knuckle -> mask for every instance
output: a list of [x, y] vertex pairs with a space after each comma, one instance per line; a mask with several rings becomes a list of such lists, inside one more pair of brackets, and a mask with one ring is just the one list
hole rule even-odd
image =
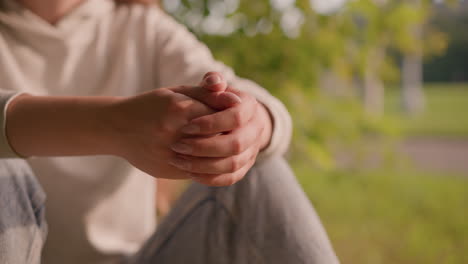
[[188, 105], [186, 102], [174, 99], [173, 98], [169, 106], [169, 111], [175, 114], [184, 114], [188, 107]]
[[234, 178], [232, 175], [230, 175], [227, 177], [226, 178], [223, 183], [224, 186], [231, 186], [235, 184], [236, 182], [235, 176]]
[[221, 185], [220, 184], [215, 182], [216, 181], [211, 180], [207, 180], [202, 183], [204, 184], [211, 187], [221, 187]]
[[212, 179], [208, 179], [204, 180], [204, 184], [208, 186], [215, 187], [220, 187], [224, 186], [222, 182], [217, 178], [210, 178]]
[[172, 94], [167, 94], [169, 95], [166, 95], [168, 105], [169, 105], [170, 108], [171, 106], [176, 104], [180, 101], [179, 98], [178, 98]]
[[202, 118], [197, 121], [198, 123], [199, 121], [199, 125], [202, 129], [208, 131], [206, 132], [212, 131], [213, 127], [213, 123], [209, 120], [211, 119], [206, 118]]
[[233, 113], [233, 122], [235, 127], [240, 127], [242, 125], [243, 121], [243, 117], [240, 111], [237, 111]]
[[231, 158], [231, 164], [229, 173], [230, 172], [235, 172], [240, 169], [242, 164], [241, 163], [240, 159], [236, 157], [232, 157], [234, 158]]
[[219, 175], [219, 176], [205, 181], [204, 184], [214, 187], [225, 187], [234, 185], [238, 181], [234, 175], [230, 174], [226, 174], [224, 175]]
[[156, 128], [157, 134], [169, 134], [174, 132], [174, 128], [167, 122], [162, 122], [158, 124], [157, 123]]
[[242, 145], [244, 145], [241, 139], [237, 138], [235, 139], [233, 139], [231, 145], [233, 154], [238, 154], [242, 153], [244, 146]]
[[202, 173], [203, 165], [199, 165], [201, 164], [195, 159], [189, 159], [190, 163], [189, 171], [190, 171], [194, 173]]

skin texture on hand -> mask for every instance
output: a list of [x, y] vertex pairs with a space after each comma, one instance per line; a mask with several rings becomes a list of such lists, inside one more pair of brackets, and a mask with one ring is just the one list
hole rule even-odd
[[201, 86], [162, 88], [132, 97], [63, 97], [23, 95], [13, 99], [7, 110], [6, 134], [13, 149], [23, 156], [72, 156], [95, 155], [113, 155], [122, 157], [139, 169], [155, 177], [174, 179], [191, 178], [201, 183], [213, 186], [223, 186], [230, 185], [242, 179], [255, 162], [258, 152], [268, 144], [271, 136], [271, 121], [267, 110], [249, 94], [228, 87], [222, 76], [216, 73], [209, 73]]
[[173, 92], [170, 88], [163, 88], [131, 97], [64, 97], [23, 95], [13, 99], [7, 110], [6, 134], [13, 149], [19, 154], [26, 157], [33, 156], [41, 157], [64, 156], [111, 155], [124, 158], [136, 167], [155, 177], [164, 177], [174, 179], [187, 178], [191, 177], [187, 173], [167, 164], [168, 160], [176, 155], [169, 146], [184, 136], [178, 131], [192, 119], [214, 113], [212, 109], [201, 103], [181, 94]]
[[[211, 72], [206, 74], [200, 86], [193, 87], [185, 86], [161, 89], [129, 99], [123, 103], [122, 112], [128, 114], [119, 115], [121, 120], [129, 120], [134, 116], [140, 116], [135, 124], [124, 124], [119, 131], [129, 130], [121, 134], [131, 137], [121, 141], [131, 143], [131, 145], [122, 147], [124, 151], [121, 155], [136, 167], [159, 178], [181, 179], [190, 177], [195, 181], [212, 186], [227, 186], [235, 183], [242, 179], [253, 165], [260, 150], [267, 146], [271, 136], [272, 125], [270, 117], [267, 111], [253, 96], [229, 87], [220, 73]], [[147, 110], [141, 111], [138, 115], [132, 112], [142, 106], [148, 106]], [[136, 136], [132, 136], [135, 127], [140, 129]], [[151, 99], [151, 93], [155, 98]]]
[[[223, 77], [218, 73], [212, 72], [205, 75], [204, 82], [200, 85], [212, 94], [197, 93], [185, 87], [180, 87], [174, 90], [206, 104], [215, 109], [220, 109], [220, 101], [230, 99], [234, 104], [218, 112], [193, 119], [187, 126], [183, 127], [181, 131], [191, 137], [182, 138], [170, 148], [180, 155], [170, 161], [170, 164], [182, 170], [189, 172], [194, 181], [211, 186], [224, 186], [231, 185], [242, 179], [253, 165], [260, 150], [266, 147], [271, 137], [272, 123], [267, 111], [255, 98], [248, 94], [229, 87]], [[234, 99], [236, 95], [240, 100]]]
[[169, 165], [168, 160], [174, 158], [175, 154], [170, 148], [171, 145], [185, 136], [179, 130], [184, 126], [192, 119], [213, 113], [212, 109], [199, 102], [181, 94], [171, 91], [171, 88], [160, 88], [160, 89], [121, 101], [116, 107], [117, 113], [115, 123], [115, 130], [118, 131], [122, 144], [119, 155], [141, 170], [155, 177], [173, 179], [182, 179], [189, 178], [190, 174], [186, 172]]
[[[19, 96], [9, 105], [7, 134], [13, 148], [22, 156], [117, 155], [126, 159], [135, 166], [156, 177], [177, 178], [188, 177], [205, 184], [217, 186], [231, 185], [241, 179], [254, 163], [259, 151], [267, 146], [271, 136], [272, 124], [268, 111], [250, 95], [229, 87], [221, 74], [212, 72], [206, 75], [202, 84], [197, 87], [187, 87], [165, 88], [130, 98], [100, 97], [69, 97], [65, 98], [49, 97]], [[17, 0], [24, 6], [40, 17], [52, 24], [56, 23], [65, 15], [86, 0]], [[149, 3], [149, 0], [116, 0], [117, 3]], [[168, 159], [173, 166], [168, 165]]]

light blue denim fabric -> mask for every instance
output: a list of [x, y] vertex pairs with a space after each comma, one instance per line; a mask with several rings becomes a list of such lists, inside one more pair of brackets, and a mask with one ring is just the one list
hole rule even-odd
[[41, 252], [47, 233], [47, 226], [45, 221], [44, 212], [45, 194], [36, 179], [33, 173], [25, 161], [18, 159], [0, 159], [0, 264], [35, 264], [40, 263]]
[[[241, 182], [229, 187], [215, 188], [194, 184], [184, 194], [169, 215], [158, 227], [157, 231], [135, 256], [131, 256], [123, 262], [129, 264], [250, 264], [335, 264], [339, 263], [318, 216], [296, 180], [290, 168], [282, 158], [271, 158], [255, 165]], [[44, 209], [45, 195], [26, 163], [20, 160], [0, 160], [0, 264], [39, 264], [47, 229], [44, 217]]]
[[172, 211], [158, 227], [157, 231], [136, 256], [131, 257], [124, 264], [257, 264], [335, 264], [339, 263], [325, 231], [314, 209], [298, 183], [293, 173], [284, 159], [278, 157], [269, 159], [255, 165], [241, 182], [229, 187], [215, 188], [194, 184], [185, 192]]

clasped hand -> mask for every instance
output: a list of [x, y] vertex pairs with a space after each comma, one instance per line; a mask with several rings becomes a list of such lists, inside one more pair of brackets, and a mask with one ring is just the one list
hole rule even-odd
[[116, 128], [122, 137], [121, 156], [138, 168], [158, 178], [179, 179], [190, 178], [200, 183], [211, 186], [229, 186], [241, 180], [253, 165], [260, 150], [268, 145], [271, 135], [272, 126], [270, 117], [266, 109], [253, 96], [228, 86], [222, 74], [211, 72], [206, 74], [200, 86], [185, 86], [159, 89], [134, 97], [125, 99], [118, 104], [119, 114], [127, 122]]

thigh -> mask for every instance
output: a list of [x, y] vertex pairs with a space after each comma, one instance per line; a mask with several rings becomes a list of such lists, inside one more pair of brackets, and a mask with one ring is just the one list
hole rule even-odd
[[255, 165], [244, 179], [232, 187], [212, 188], [194, 183], [178, 202], [171, 213], [159, 227], [156, 233], [133, 259], [133, 263], [177, 264], [182, 263], [206, 264], [213, 263], [219, 264], [238, 263], [320, 263], [333, 264], [338, 262], [324, 229], [314, 209], [300, 187], [286, 162], [280, 158], [274, 158]]
[[43, 244], [45, 240], [46, 232], [46, 224], [44, 218], [44, 209], [45, 195], [26, 162], [22, 160], [12, 160], [2, 159], [0, 162], [0, 263], [40, 263], [40, 258]]

